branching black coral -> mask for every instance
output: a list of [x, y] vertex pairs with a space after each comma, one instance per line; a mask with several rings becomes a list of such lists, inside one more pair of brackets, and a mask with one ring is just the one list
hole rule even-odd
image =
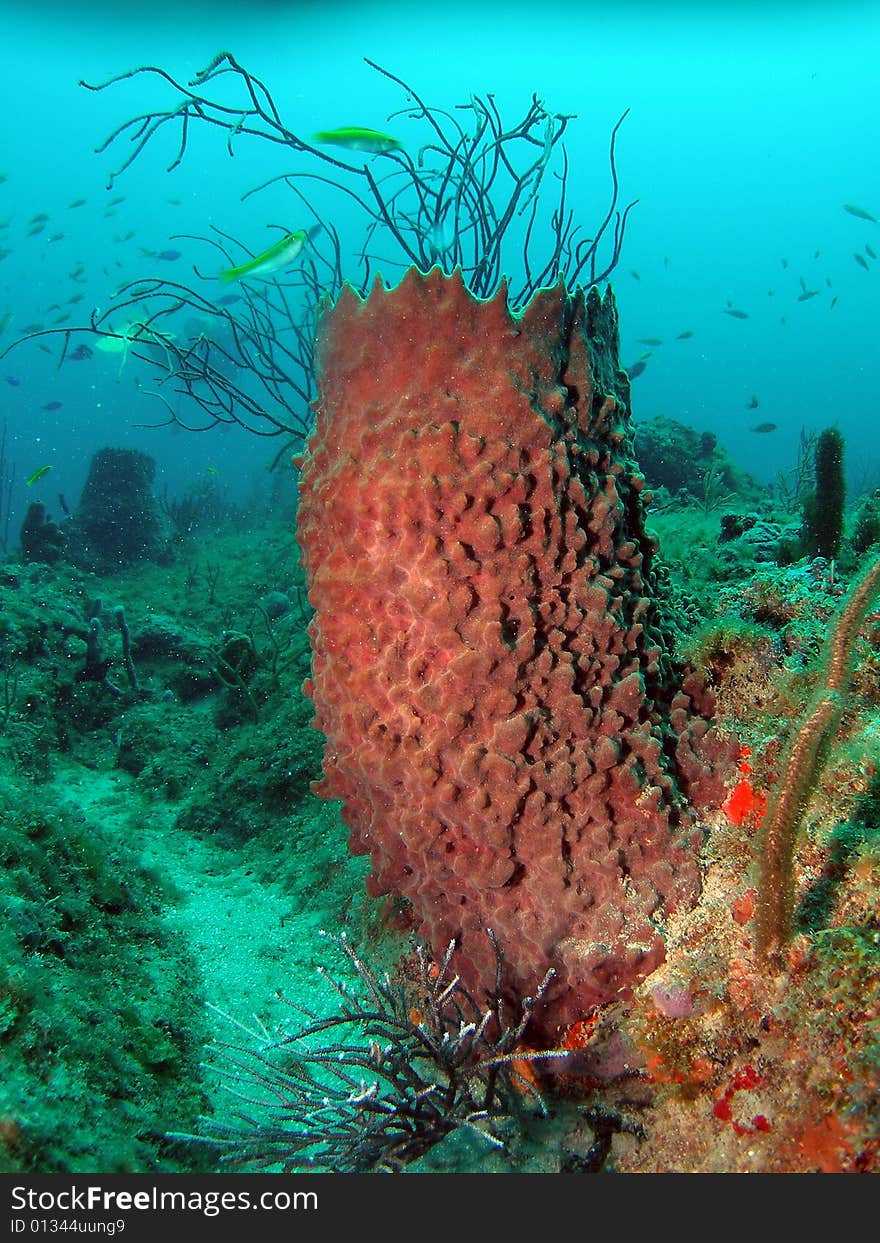
[[[296, 199], [296, 215], [308, 228], [309, 241], [296, 265], [281, 277], [240, 281], [234, 310], [212, 271], [194, 265], [194, 285], [155, 276], [125, 283], [88, 325], [42, 330], [12, 343], [0, 356], [34, 336], [59, 336], [62, 343], [59, 366], [65, 362], [72, 341], [82, 332], [97, 338], [96, 347], [120, 356], [120, 375], [130, 356], [147, 365], [156, 379], [151, 395], [164, 406], [162, 422], [200, 431], [232, 423], [261, 436], [284, 436], [282, 452], [301, 449], [309, 429], [314, 388], [314, 338], [321, 299], [338, 296], [345, 276], [362, 296], [371, 288], [376, 268], [459, 269], [468, 288], [478, 297], [492, 296], [507, 273], [510, 306], [522, 307], [537, 289], [563, 277], [568, 285], [606, 281], [619, 260], [631, 202], [620, 208], [615, 146], [626, 111], [612, 129], [609, 146], [610, 190], [605, 213], [587, 237], [569, 202], [569, 163], [563, 139], [572, 116], [551, 113], [535, 95], [518, 123], [505, 124], [492, 94], [476, 95], [450, 111], [427, 104], [407, 82], [369, 60], [370, 67], [405, 93], [406, 104], [388, 120], [406, 131], [400, 147], [366, 156], [316, 146], [287, 127], [268, 87], [226, 51], [185, 84], [157, 66], [144, 66], [85, 88], [99, 92], [125, 80], [157, 80], [173, 91], [169, 102], [121, 123], [97, 149], [100, 153], [127, 140], [132, 148], [110, 176], [109, 184], [135, 162], [152, 140], [176, 131], [178, 142], [168, 171], [182, 163], [194, 124], [222, 130], [230, 155], [241, 140], [262, 140], [291, 159], [292, 166], [245, 193], [244, 198], [280, 185]], [[204, 253], [227, 269], [255, 257], [251, 250], [227, 233], [213, 227], [211, 236], [175, 235], [210, 248]], [[348, 254], [343, 258], [341, 239], [332, 218], [338, 208], [347, 221]]]
[[262, 1047], [223, 1046], [224, 1084], [239, 1098], [235, 1125], [207, 1121], [204, 1135], [180, 1137], [216, 1146], [222, 1166], [293, 1171], [308, 1168], [344, 1172], [398, 1172], [459, 1127], [476, 1131], [492, 1146], [503, 1147], [502, 1124], [545, 1109], [532, 1078], [521, 1073], [525, 1062], [567, 1057], [566, 1051], [524, 1052], [520, 1047], [533, 1012], [549, 985], [553, 972], [511, 1018], [501, 997], [502, 957], [497, 949], [497, 991], [487, 1007], [481, 1009], [449, 970], [454, 944], [438, 964], [423, 950], [417, 949], [410, 976], [378, 978], [343, 938], [338, 940], [356, 975], [359, 996], [323, 973], [342, 1001], [336, 1013], [323, 1019], [295, 1006], [309, 1020], [295, 1033], [262, 1042]]
[[[155, 388], [148, 393], [162, 404], [165, 413], [153, 426], [175, 424], [189, 431], [206, 431], [221, 425], [237, 425], [260, 437], [285, 436], [284, 448], [301, 449], [310, 426], [310, 404], [314, 396], [314, 344], [316, 308], [326, 282], [338, 279], [338, 270], [308, 257], [289, 280], [242, 284], [235, 306], [223, 305], [205, 292], [181, 282], [155, 277], [130, 281], [119, 287], [107, 309], [93, 312], [87, 325], [42, 330], [11, 344], [4, 354], [25, 340], [37, 337], [61, 339], [58, 367], [64, 366], [74, 340], [82, 334], [97, 338], [98, 349], [108, 348], [120, 357], [120, 374], [131, 357], [150, 367]], [[246, 249], [233, 239], [215, 229], [214, 236], [195, 239], [212, 248], [227, 267], [241, 258], [236, 251]]]
[[[285, 123], [268, 87], [227, 52], [220, 53], [186, 85], [157, 66], [143, 66], [99, 84], [80, 83], [97, 92], [129, 79], [155, 77], [171, 86], [175, 95], [168, 107], [147, 111], [121, 124], [97, 150], [103, 151], [127, 137], [133, 148], [110, 176], [109, 185], [138, 158], [148, 144], [168, 128], [178, 133], [178, 144], [168, 169], [175, 169], [185, 157], [191, 126], [196, 123], [225, 131], [229, 154], [242, 138], [257, 138], [275, 145], [298, 162], [293, 170], [277, 174], [249, 193], [280, 183], [295, 191], [317, 224], [324, 225], [303, 188], [320, 182], [362, 210], [366, 233], [360, 250], [361, 276], [355, 283], [362, 294], [368, 289], [377, 259], [385, 266], [460, 267], [467, 286], [480, 298], [494, 294], [502, 274], [505, 241], [519, 246], [526, 280], [509, 290], [511, 304], [521, 306], [541, 284], [552, 284], [561, 272], [568, 284], [606, 280], [618, 262], [629, 212], [635, 201], [620, 210], [615, 145], [625, 112], [612, 130], [609, 153], [611, 192], [607, 211], [590, 237], [585, 237], [567, 200], [568, 162], [562, 140], [571, 117], [549, 112], [535, 95], [519, 123], [505, 125], [492, 94], [475, 95], [452, 112], [426, 104], [408, 83], [370, 60], [366, 64], [404, 91], [408, 104], [390, 118], [420, 123], [420, 142], [383, 151], [375, 160], [332, 154], [299, 136]], [[549, 173], [557, 182], [554, 207], [541, 211], [541, 190]], [[559, 171], [551, 170], [555, 155], [561, 154]]]

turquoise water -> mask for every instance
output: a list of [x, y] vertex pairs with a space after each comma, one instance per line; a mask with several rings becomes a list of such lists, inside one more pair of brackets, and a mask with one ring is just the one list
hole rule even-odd
[[[607, 144], [612, 125], [629, 108], [617, 142], [622, 203], [637, 199], [613, 283], [620, 302], [625, 365], [652, 349], [635, 391], [636, 419], [663, 413], [716, 433], [734, 459], [766, 482], [794, 461], [800, 430], [837, 422], [848, 441], [851, 475], [877, 471], [872, 439], [878, 382], [872, 325], [879, 289], [866, 244], [880, 254], [876, 226], [842, 211], [847, 202], [880, 216], [880, 175], [871, 151], [880, 113], [874, 55], [880, 24], [875, 5], [638, 4], [564, 6], [552, 2], [540, 5], [250, 5], [245, 16], [232, 5], [155, 5], [127, 19], [108, 5], [4, 7], [0, 206], [5, 232], [0, 317], [12, 313], [0, 342], [7, 345], [26, 325], [48, 321], [72, 294], [85, 294], [69, 322], [87, 322], [88, 307], [105, 308], [118, 284], [156, 271], [140, 250], [181, 249], [181, 258], [158, 267], [159, 274], [178, 280], [207, 265], [204, 245], [169, 241], [177, 233], [205, 234], [211, 226], [236, 234], [256, 253], [276, 237], [266, 226], [300, 227], [298, 212], [282, 187], [241, 203], [241, 194], [272, 175], [295, 170], [296, 162], [273, 145], [241, 141], [230, 160], [220, 131], [192, 129], [186, 160], [167, 175], [178, 139], [168, 131], [107, 191], [107, 176], [126, 153], [122, 143], [100, 156], [93, 151], [120, 122], [171, 97], [154, 77], [95, 94], [78, 87], [151, 62], [185, 82], [224, 47], [270, 86], [287, 126], [300, 134], [352, 123], [380, 129], [405, 100], [400, 89], [364, 64], [365, 55], [407, 81], [434, 106], [454, 107], [474, 93], [492, 92], [505, 119], [521, 116], [533, 91], [555, 112], [576, 114], [565, 137], [570, 163], [570, 201], [587, 234], [604, 213], [608, 191]], [[141, 391], [150, 381], [134, 364], [117, 384], [116, 358], [56, 368], [32, 343], [5, 358], [3, 409], [20, 478], [52, 462], [58, 491], [78, 495], [91, 451], [108, 438], [152, 452], [171, 491], [234, 451], [237, 465], [224, 481], [237, 500], [247, 494], [268, 453], [265, 446], [239, 434], [179, 438], [136, 426], [162, 421], [164, 410]], [[334, 216], [345, 244], [357, 245], [358, 226], [339, 203]], [[42, 234], [27, 238], [30, 219], [43, 211], [49, 216]], [[772, 421], [779, 430], [760, 437], [748, 429]], [[748, 321], [724, 315], [728, 306], [748, 312]], [[638, 338], [663, 338], [664, 347], [645, 347]], [[81, 262], [85, 276], [76, 284], [68, 276]], [[798, 303], [804, 288], [819, 295]]]
[[[257, 1041], [282, 1023], [277, 989], [324, 1015], [338, 1000], [319, 967], [352, 981], [351, 962], [319, 932], [346, 930], [378, 973], [412, 947], [407, 907], [366, 898], [367, 859], [350, 856], [338, 804], [315, 798], [323, 742], [310, 727], [308, 609], [295, 538], [296, 488], [289, 457], [301, 449], [313, 394], [311, 294], [339, 291], [328, 261], [338, 240], [339, 274], [363, 290], [367, 271], [396, 284], [407, 262], [388, 231], [369, 238], [367, 171], [384, 188], [397, 157], [316, 144], [349, 167], [240, 132], [204, 122], [160, 127], [131, 164], [130, 120], [173, 108], [190, 89], [221, 105], [246, 99], [236, 78], [191, 85], [223, 49], [266, 85], [286, 129], [312, 143], [316, 132], [355, 126], [391, 134], [419, 170], [431, 127], [413, 117], [409, 87], [449, 126], [472, 124], [475, 105], [515, 126], [537, 97], [565, 139], [547, 152], [544, 114], [527, 151], [548, 154], [529, 255], [540, 270], [557, 236], [552, 214], [566, 170], [566, 220], [592, 237], [611, 204], [610, 134], [616, 133], [617, 213], [632, 205], [611, 277], [641, 459], [691, 487], [683, 502], [665, 493], [648, 516], [667, 560], [659, 596], [673, 637], [718, 693], [718, 720], [741, 767], [727, 776], [737, 799], [709, 815], [701, 902], [668, 932], [668, 961], [623, 1019], [612, 1016], [591, 1070], [625, 1082], [611, 1105], [629, 1108], [629, 1054], [657, 1112], [643, 1147], [634, 1123], [609, 1160], [619, 1168], [701, 1170], [867, 1168], [877, 1154], [876, 992], [878, 668], [857, 621], [835, 623], [847, 583], [877, 537], [878, 507], [853, 504], [879, 488], [877, 322], [880, 237], [876, 4], [614, 4], [152, 4], [124, 17], [110, 4], [16, 6], [0, 1], [0, 838], [5, 872], [0, 897], [0, 1042], [11, 1069], [0, 1097], [0, 1171], [213, 1170], [213, 1157], [168, 1138], [228, 1117], [214, 1078], [200, 1068], [206, 1045], [244, 1030]], [[756, 831], [790, 726], [808, 709], [823, 638], [839, 626], [853, 674], [838, 750], [809, 770], [800, 931], [820, 948], [773, 1014], [785, 1030], [756, 1024], [766, 971], [749, 957]], [[19, 532], [31, 501], [75, 510], [96, 451], [138, 450], [154, 459], [149, 548], [111, 565], [87, 546], [100, 521], [59, 555], [51, 527]], [[814, 479], [802, 438], [835, 427], [843, 434], [849, 510], [831, 469], [825, 473], [840, 560], [799, 539]], [[550, 1139], [522, 1133], [497, 1169], [579, 1169], [593, 1135], [560, 1104]], [[319, 222], [273, 286], [218, 282], [218, 273]], [[285, 372], [276, 385], [242, 362], [231, 336], [257, 312]], [[180, 366], [219, 344], [216, 421], [200, 381], [187, 396]], [[500, 271], [523, 287], [525, 214], [511, 219]], [[485, 1169], [485, 1151], [451, 1150], [429, 1168]], [[769, 490], [801, 457], [801, 489]], [[408, 238], [419, 232], [410, 198], [397, 204]], [[454, 239], [442, 222], [428, 239], [448, 254]], [[163, 338], [141, 335], [158, 304]]]

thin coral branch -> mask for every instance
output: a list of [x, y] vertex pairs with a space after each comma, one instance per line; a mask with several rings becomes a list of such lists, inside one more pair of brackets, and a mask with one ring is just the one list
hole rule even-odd
[[[346, 956], [356, 984], [356, 990], [322, 972], [340, 1000], [336, 1013], [319, 1019], [305, 1011], [308, 1021], [293, 1033], [255, 1047], [223, 1045], [223, 1083], [239, 1103], [232, 1123], [207, 1122], [204, 1135], [179, 1137], [214, 1145], [224, 1166], [291, 1169], [316, 1168], [345, 1172], [396, 1171], [411, 1163], [456, 1128], [474, 1130], [492, 1146], [504, 1148], [503, 1129], [508, 1124], [522, 1125], [525, 1115], [545, 1108], [535, 1084], [521, 1074], [521, 1063], [569, 1056], [566, 1050], [520, 1051], [520, 1045], [533, 1013], [549, 985], [552, 973], [508, 1021], [500, 994], [480, 1008], [450, 971], [453, 944], [439, 963], [420, 947], [406, 970], [394, 978], [375, 974], [344, 939], [333, 938]], [[496, 946], [499, 987], [502, 976], [500, 952]]]
[[756, 948], [761, 959], [779, 959], [791, 935], [794, 905], [793, 861], [796, 836], [807, 800], [820, 772], [823, 747], [840, 716], [851, 672], [854, 645], [857, 633], [880, 586], [880, 558], [878, 554], [867, 566], [855, 583], [830, 630], [821, 662], [822, 682], [791, 738], [781, 761], [779, 782], [763, 819], [758, 896], [756, 908]]
[[[87, 325], [45, 330], [22, 340], [61, 335], [63, 343], [58, 365], [64, 364], [72, 337], [81, 333], [102, 340], [120, 341], [120, 375], [130, 357], [151, 368], [155, 387], [149, 393], [161, 400], [168, 416], [154, 427], [172, 423], [191, 431], [205, 431], [223, 424], [236, 424], [259, 436], [286, 436], [288, 447], [301, 448], [310, 427], [310, 405], [314, 397], [314, 339], [318, 302], [323, 284], [339, 272], [339, 242], [334, 230], [327, 229], [329, 253], [307, 257], [289, 280], [240, 284], [237, 303], [225, 306], [218, 298], [214, 277], [203, 278], [210, 293], [164, 278], [140, 278], [120, 286], [109, 306], [99, 314], [93, 312]], [[227, 234], [214, 230], [215, 236], [193, 238], [217, 251], [227, 266], [240, 257], [233, 250], [247, 250]]]
[[[378, 241], [383, 252], [391, 242], [400, 253], [389, 260], [425, 270], [436, 262], [460, 266], [467, 284], [478, 297], [493, 293], [512, 257], [507, 250], [516, 218], [529, 215], [519, 260], [527, 279], [510, 290], [513, 306], [524, 304], [538, 286], [530, 273], [554, 280], [559, 269], [571, 284], [587, 269], [591, 280], [606, 279], [618, 261], [630, 205], [618, 212], [619, 185], [616, 164], [616, 139], [626, 111], [612, 130], [609, 153], [612, 193], [605, 216], [586, 249], [578, 244], [573, 218], [564, 206], [569, 163], [563, 155], [559, 207], [548, 216], [538, 208], [542, 185], [572, 117], [548, 112], [536, 95], [518, 124], [505, 127], [492, 94], [474, 95], [457, 109], [467, 121], [426, 103], [405, 80], [367, 58], [368, 66], [406, 93], [408, 105], [391, 116], [427, 126], [431, 135], [414, 157], [405, 145], [356, 162], [310, 143], [286, 126], [267, 86], [225, 51], [185, 85], [157, 66], [144, 66], [98, 84], [82, 83], [90, 90], [101, 91], [123, 81], [151, 74], [170, 86], [179, 98], [168, 107], [144, 113], [117, 127], [97, 150], [105, 151], [126, 137], [134, 144], [131, 154], [110, 174], [110, 184], [136, 160], [153, 138], [169, 127], [178, 127], [178, 144], [168, 170], [183, 162], [193, 121], [225, 130], [230, 154], [238, 137], [257, 137], [282, 147], [303, 165], [262, 183], [258, 190], [281, 180], [290, 187], [309, 179], [323, 181], [356, 203], [364, 213], [367, 244], [361, 250], [363, 273], [358, 292], [368, 289], [377, 255], [370, 247]], [[529, 251], [532, 246], [547, 247], [545, 230], [549, 224], [550, 260], [536, 266]], [[601, 265], [597, 254], [613, 219], [615, 226], [610, 256]], [[320, 173], [308, 167], [308, 160], [324, 166]]]
[[[328, 212], [319, 213], [307, 192], [316, 184], [331, 189], [361, 214], [361, 234], [348, 243], [360, 270], [354, 286], [363, 297], [371, 286], [376, 266], [457, 269], [477, 297], [491, 296], [511, 270], [521, 269], [523, 278], [506, 283], [511, 307], [521, 307], [540, 288], [561, 276], [571, 285], [586, 273], [591, 282], [607, 279], [619, 259], [631, 201], [621, 213], [615, 144], [626, 111], [612, 129], [609, 151], [612, 191], [607, 211], [593, 237], [584, 240], [567, 201], [569, 163], [563, 140], [572, 116], [550, 113], [535, 95], [518, 123], [505, 125], [492, 94], [472, 96], [452, 112], [428, 105], [405, 80], [369, 59], [367, 65], [407, 94], [407, 105], [391, 115], [428, 130], [428, 141], [349, 160], [315, 146], [286, 126], [267, 86], [227, 52], [221, 52], [187, 84], [157, 66], [142, 66], [95, 84], [81, 83], [89, 91], [103, 91], [123, 82], [153, 77], [174, 93], [171, 102], [120, 124], [96, 150], [103, 153], [128, 139], [132, 149], [110, 174], [110, 186], [161, 134], [177, 132], [177, 145], [167, 169], [172, 170], [183, 162], [194, 122], [222, 130], [230, 156], [239, 137], [266, 140], [297, 160], [293, 171], [272, 176], [243, 196], [283, 184], [295, 195], [300, 210], [315, 221], [297, 266], [282, 278], [240, 281], [236, 307], [217, 293], [216, 274], [193, 267], [203, 289], [154, 277], [130, 282], [116, 292], [108, 309], [83, 326], [44, 331], [33, 336], [61, 334], [60, 367], [66, 362], [73, 337], [84, 332], [118, 342], [119, 376], [133, 357], [154, 371], [152, 388], [164, 407], [162, 422], [200, 431], [235, 423], [260, 436], [284, 435], [294, 451], [301, 447], [309, 430], [314, 389], [313, 344], [321, 300], [338, 296], [346, 264], [342, 244]], [[207, 246], [232, 267], [255, 252], [212, 225], [212, 236], [187, 238]], [[541, 195], [548, 175], [558, 183], [558, 201], [550, 210]], [[187, 314], [204, 322], [195, 334], [186, 327]], [[609, 255], [598, 258], [614, 221]], [[557, 151], [561, 152], [561, 168], [553, 167]]]

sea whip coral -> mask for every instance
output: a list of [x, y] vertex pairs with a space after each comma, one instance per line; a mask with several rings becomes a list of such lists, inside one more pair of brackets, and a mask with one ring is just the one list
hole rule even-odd
[[797, 725], [782, 756], [778, 783], [762, 824], [762, 845], [756, 927], [756, 946], [761, 959], [780, 958], [793, 929], [794, 917], [794, 851], [797, 831], [810, 791], [818, 776], [823, 748], [841, 715], [852, 670], [853, 648], [857, 634], [880, 587], [880, 557], [874, 557], [855, 581], [837, 617], [831, 625], [822, 658], [822, 679], [804, 716]]
[[654, 599], [653, 544], [643, 528], [643, 481], [631, 456], [627, 377], [620, 369], [614, 296], [556, 287], [538, 292], [519, 317], [509, 312], [505, 286], [488, 302], [473, 298], [459, 277], [433, 270], [425, 276], [412, 269], [391, 292], [377, 282], [366, 302], [346, 287], [319, 324], [317, 421], [302, 469], [298, 533], [313, 606], [313, 677], [306, 683], [326, 745], [320, 795], [341, 799], [352, 851], [372, 855], [372, 892], [403, 894], [436, 955], [456, 939], [455, 969], [477, 996], [492, 990], [496, 963], [484, 929], [492, 928], [508, 963], [505, 987], [521, 999], [537, 987], [550, 966], [557, 972], [542, 1015], [546, 1033], [634, 984], [663, 959], [663, 917], [697, 897], [699, 834], [688, 806], [720, 801], [723, 786], [706, 756], [726, 751], [709, 727], [712, 704], [699, 678], [674, 667]]

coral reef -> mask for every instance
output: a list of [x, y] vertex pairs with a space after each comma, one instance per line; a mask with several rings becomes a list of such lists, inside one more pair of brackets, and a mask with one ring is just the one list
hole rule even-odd
[[[732, 808], [729, 822], [717, 824], [704, 857], [705, 879], [699, 909], [667, 930], [667, 962], [638, 989], [631, 1009], [617, 1020], [615, 1039], [626, 1048], [625, 1066], [618, 1059], [617, 1078], [593, 1077], [593, 1089], [606, 1106], [640, 1118], [649, 1134], [641, 1144], [620, 1133], [610, 1161], [620, 1172], [876, 1172], [880, 1147], [880, 1065], [877, 1044], [880, 1016], [877, 976], [880, 960], [875, 895], [880, 868], [875, 829], [850, 870], [837, 876], [834, 920], [851, 918], [860, 907], [854, 926], [815, 930], [791, 942], [782, 974], [768, 971], [755, 948], [756, 893], [748, 870], [760, 808], [741, 819]], [[832, 846], [815, 836], [800, 856], [824, 859]], [[820, 794], [821, 818], [841, 816], [830, 790]], [[593, 1046], [593, 1065], [600, 1068], [609, 1058]]]
[[[0, 563], [0, 826], [0, 1171], [204, 1171], [208, 1154], [181, 1150], [164, 1133], [196, 1127], [196, 1115], [215, 1106], [200, 1064], [213, 1016], [203, 1000], [254, 998], [244, 1009], [264, 1020], [280, 974], [314, 977], [316, 929], [324, 923], [361, 928], [364, 861], [349, 858], [335, 810], [309, 793], [309, 781], [320, 774], [319, 747], [295, 665], [307, 645], [295, 548], [287, 527], [260, 525], [258, 544], [252, 530], [216, 536], [195, 549], [204, 559], [162, 567], [146, 562], [101, 579], [65, 561], [23, 563], [12, 554]], [[232, 619], [252, 636], [259, 663], [250, 687], [263, 710], [260, 725], [230, 719], [228, 690], [212, 671], [212, 653]], [[138, 686], [125, 671], [125, 625]], [[97, 640], [88, 623], [104, 618]], [[79, 677], [91, 662], [98, 677]], [[101, 668], [121, 694], [106, 687]]]
[[646, 420], [640, 420], [635, 426], [635, 454], [649, 486], [654, 489], [664, 489], [671, 498], [681, 498], [709, 512], [735, 500], [755, 503], [765, 491], [753, 478], [738, 468], [724, 449], [720, 447], [714, 434], [701, 432], [665, 414]]
[[721, 801], [730, 749], [710, 728], [711, 701], [697, 676], [675, 667], [654, 595], [653, 543], [643, 528], [642, 478], [632, 458], [627, 379], [619, 367], [616, 310], [611, 293], [567, 294], [562, 284], [539, 293], [518, 318], [508, 311], [506, 289], [482, 303], [436, 269], [424, 277], [412, 269], [393, 292], [376, 285], [366, 303], [348, 288], [320, 324], [317, 423], [302, 470], [299, 535], [312, 605], [313, 678], [306, 685], [327, 743], [320, 794], [342, 799], [353, 851], [372, 855], [372, 891], [404, 894], [436, 956], [454, 939], [456, 969], [478, 997], [495, 977], [484, 929], [492, 927], [505, 951], [511, 995], [527, 997], [551, 967], [556, 973], [541, 1020], [549, 1032], [639, 981], [663, 960], [662, 921], [697, 897], [699, 832], [691, 810]]
[[[321, 928], [344, 929], [380, 983], [405, 977], [414, 924], [405, 902], [364, 895], [368, 858], [348, 856], [336, 805], [311, 795], [308, 782], [320, 775], [320, 737], [306, 725], [314, 707], [299, 694], [306, 614], [290, 529], [264, 518], [252, 529], [196, 538], [187, 555], [168, 568], [145, 562], [102, 580], [62, 561], [24, 564], [13, 555], [0, 564], [0, 803], [4, 832], [1, 1029], [0, 1167], [27, 1171], [203, 1169], [213, 1150], [166, 1140], [166, 1131], [204, 1131], [194, 1115], [207, 1112], [218, 1127], [240, 1123], [241, 1103], [199, 1068], [201, 1034], [243, 1044], [242, 1031], [199, 1003], [200, 992], [232, 1015], [272, 1032], [291, 1028], [290, 1009], [272, 1001], [277, 989], [316, 1016], [334, 1016], [340, 1003], [325, 974], [356, 997], [360, 979]], [[561, 1040], [570, 1058], [516, 1062], [551, 1110], [535, 1117], [530, 1093], [513, 1116], [497, 1119], [504, 1150], [462, 1125], [406, 1169], [498, 1172], [816, 1170], [874, 1170], [880, 1158], [880, 950], [876, 894], [880, 885], [880, 620], [869, 610], [850, 645], [852, 672], [842, 719], [804, 803], [794, 851], [795, 931], [775, 972], [755, 952], [761, 822], [779, 780], [784, 746], [822, 682], [822, 644], [841, 612], [847, 580], [819, 559], [783, 568], [760, 565], [709, 591], [710, 622], [681, 616], [683, 654], [704, 671], [726, 728], [750, 747], [722, 810], [704, 816], [700, 897], [664, 920], [665, 963], [572, 1025]], [[707, 527], [705, 561], [676, 555], [669, 571], [671, 587], [707, 585], [715, 572], [707, 517], [693, 509], [657, 517], [674, 549]], [[259, 660], [247, 685], [260, 711], [257, 720], [215, 673], [214, 658], [230, 629], [248, 636]], [[123, 695], [76, 677], [88, 661], [88, 617], [106, 617], [101, 650]], [[112, 607], [123, 600], [139, 691], [124, 674], [123, 637]], [[524, 1049], [546, 1049], [549, 1033], [528, 1029]], [[367, 1044], [356, 1086], [375, 1082]], [[119, 980], [144, 987], [126, 1006]], [[38, 1034], [49, 1031], [55, 1051], [50, 1064]], [[247, 1113], [257, 1127], [273, 1122], [255, 1106]], [[285, 1048], [271, 1053], [283, 1074]]]
[[0, 1172], [25, 1171], [47, 1173], [101, 1169], [113, 1173], [181, 1170], [163, 1133], [175, 1119], [178, 1126], [192, 1125], [205, 1104], [198, 1065], [204, 1033], [200, 986], [186, 947], [154, 910], [161, 879], [143, 873], [135, 853], [99, 822], [63, 811], [45, 791], [38, 802], [4, 777], [0, 779], [0, 916], [0, 1057], [4, 1066], [0, 1091]]

